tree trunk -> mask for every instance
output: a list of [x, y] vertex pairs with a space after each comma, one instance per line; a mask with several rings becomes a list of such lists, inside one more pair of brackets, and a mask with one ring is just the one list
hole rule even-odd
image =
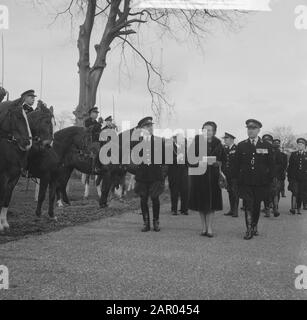
[[97, 0], [92, 0], [88, 2], [86, 16], [84, 24], [80, 26], [79, 36], [78, 40], [79, 60], [78, 64], [79, 72], [79, 102], [74, 114], [76, 117], [76, 124], [80, 126], [84, 126], [84, 120], [88, 114], [88, 110], [92, 107], [90, 99], [89, 100], [90, 94], [90, 41], [93, 27], [95, 19], [96, 7]]
[[[100, 48], [96, 48], [97, 52], [97, 56], [99, 56], [99, 60], [101, 63], [97, 64], [92, 68], [86, 63], [86, 59], [82, 59], [79, 64], [79, 103], [77, 108], [74, 113], [76, 117], [76, 124], [82, 127], [86, 117], [88, 117], [88, 111], [96, 105], [97, 92], [100, 81], [104, 70], [106, 66], [106, 62], [107, 53], [110, 49]], [[100, 47], [99, 45], [95, 47]]]
[[[79, 71], [79, 103], [74, 113], [76, 117], [76, 124], [83, 127], [85, 118], [88, 117], [88, 111], [95, 106], [98, 86], [106, 66], [106, 61], [107, 55], [110, 50], [110, 46], [116, 35], [114, 29], [116, 22], [116, 18], [119, 11], [119, 6], [122, 0], [112, 0], [110, 7], [110, 10], [108, 18], [102, 38], [99, 44], [95, 45], [96, 57], [93, 67], [90, 66], [90, 44], [91, 36], [96, 14], [96, 10], [97, 0], [88, 1], [86, 17], [84, 24], [80, 28], [78, 43], [79, 55], [79, 61], [78, 65]], [[127, 15], [129, 12], [129, 8], [130, 0], [125, 0], [125, 11]], [[123, 27], [121, 26], [119, 30]]]

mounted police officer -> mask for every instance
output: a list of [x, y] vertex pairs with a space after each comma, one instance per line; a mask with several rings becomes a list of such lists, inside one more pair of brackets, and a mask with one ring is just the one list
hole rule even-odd
[[306, 149], [307, 141], [303, 138], [299, 138], [297, 141], [297, 145], [298, 151], [292, 152], [289, 160], [288, 175], [289, 185], [288, 189], [292, 192], [291, 207], [290, 213], [295, 214], [301, 214], [301, 208], [303, 201], [307, 199], [307, 154]]
[[26, 114], [28, 114], [34, 111], [33, 106], [35, 102], [35, 98], [37, 97], [34, 90], [29, 90], [23, 93], [22, 92], [21, 99], [22, 97], [24, 101], [23, 106], [23, 108]]
[[181, 204], [180, 213], [184, 215], [188, 215], [188, 203], [189, 183], [188, 174], [187, 149], [187, 141], [182, 134], [178, 134], [173, 137], [173, 162], [168, 168], [168, 175], [169, 185], [171, 196], [171, 210], [173, 215], [178, 215], [178, 201], [180, 197]]
[[238, 195], [237, 184], [234, 175], [235, 157], [237, 146], [234, 142], [236, 137], [231, 134], [226, 132], [223, 138], [225, 143], [222, 161], [222, 170], [226, 177], [227, 181], [227, 190], [229, 195], [230, 211], [224, 214], [226, 216], [238, 217], [239, 196]]
[[97, 121], [99, 114], [98, 107], [94, 107], [89, 110], [89, 118], [85, 120], [84, 124], [86, 128], [88, 128], [92, 130], [92, 143], [93, 143], [90, 147], [92, 155], [92, 172], [94, 173], [99, 165], [98, 157], [99, 143], [99, 139], [101, 131], [101, 124]]
[[99, 114], [98, 108], [96, 107], [94, 107], [89, 110], [89, 118], [86, 119], [84, 124], [86, 128], [91, 128], [92, 130], [92, 141], [94, 142], [98, 142], [101, 130], [101, 124], [97, 121]]
[[[135, 180], [136, 180], [135, 191], [141, 198], [141, 207], [144, 223], [144, 227], [141, 232], [146, 232], [150, 231], [150, 218], [148, 202], [150, 197], [152, 201], [153, 215], [153, 228], [156, 233], [160, 231], [159, 223], [160, 209], [160, 203], [159, 196], [164, 192], [165, 177], [165, 173], [163, 170], [163, 164], [165, 161], [165, 140], [159, 137], [153, 135], [153, 117], [147, 117], [138, 122], [138, 128], [142, 130], [143, 135], [140, 139], [140, 143], [142, 143], [140, 151], [138, 155], [142, 158], [141, 164], [137, 165]], [[155, 163], [156, 156], [160, 159], [159, 163]]]
[[248, 139], [239, 143], [235, 157], [235, 172], [234, 176], [237, 180], [240, 198], [244, 199], [246, 204], [245, 213], [247, 231], [244, 239], [249, 240], [258, 235], [258, 231], [257, 228], [260, 215], [261, 203], [267, 196], [270, 185], [274, 177], [274, 162], [272, 150], [272, 146], [260, 139], [259, 135], [262, 125], [260, 121], [254, 119], [246, 120], [246, 124], [248, 131]]
[[104, 121], [104, 127], [103, 125], [102, 131], [109, 129], [112, 129], [117, 130], [117, 128], [113, 121], [114, 121], [112, 117], [113, 116], [111, 116], [107, 117]]

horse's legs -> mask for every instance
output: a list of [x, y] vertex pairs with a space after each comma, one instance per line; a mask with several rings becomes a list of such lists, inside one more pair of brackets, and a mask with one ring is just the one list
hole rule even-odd
[[60, 187], [61, 188], [62, 200], [68, 205], [70, 205], [70, 202], [67, 193], [67, 186], [71, 176], [73, 169], [74, 168], [65, 168], [65, 171], [63, 173], [63, 182]]
[[99, 198], [101, 198], [102, 193], [101, 193], [102, 177], [99, 175], [100, 176], [96, 176], [96, 182], [95, 180], [97, 192]]
[[102, 176], [103, 180], [102, 186], [101, 189], [100, 206], [101, 208], [105, 208], [109, 205], [107, 203], [109, 194], [112, 184], [111, 179], [111, 175], [110, 170], [107, 170]]
[[56, 194], [56, 181], [54, 179], [50, 179], [49, 186], [49, 209], [48, 214], [51, 219], [56, 220], [54, 213], [54, 205]]
[[121, 198], [124, 198], [127, 192], [126, 178], [126, 174], [125, 173], [122, 177], [121, 182], [122, 191]]
[[37, 217], [41, 217], [42, 205], [45, 199], [47, 189], [49, 181], [50, 180], [46, 177], [40, 179], [40, 185], [39, 190], [38, 201], [36, 211], [36, 215]]
[[8, 228], [10, 227], [4, 223], [4, 220], [7, 215], [8, 208], [3, 208], [5, 207], [1, 208], [0, 219], [0, 233], [4, 231], [7, 227]]
[[87, 174], [85, 176], [84, 185], [85, 183], [84, 199], [87, 200], [88, 200], [90, 189], [90, 181], [91, 175]]
[[[5, 190], [7, 189], [7, 178], [5, 174], [1, 174], [0, 179], [0, 212], [2, 212], [2, 210], [4, 203]], [[3, 227], [2, 222], [0, 218], [0, 232], [3, 232], [4, 230], [4, 225]]]
[[3, 228], [0, 227], [0, 231], [3, 231], [3, 229], [9, 229], [9, 225], [7, 219], [7, 214], [9, 205], [12, 197], [13, 191], [16, 186], [16, 185], [18, 182], [20, 175], [19, 171], [18, 171], [11, 177], [9, 177], [5, 192], [4, 201], [3, 205], [1, 209], [0, 218], [0, 224], [2, 227]]
[[38, 200], [39, 189], [40, 181], [41, 180], [37, 179], [37, 182], [35, 186], [35, 195], [34, 199], [35, 197], [35, 202], [39, 201]]
[[60, 186], [57, 186], [56, 189], [56, 196], [57, 206], [60, 207], [64, 207], [64, 205], [62, 201], [61, 191]]

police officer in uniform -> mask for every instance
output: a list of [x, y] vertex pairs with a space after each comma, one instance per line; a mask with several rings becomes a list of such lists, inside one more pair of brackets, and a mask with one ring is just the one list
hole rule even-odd
[[301, 214], [301, 207], [305, 199], [307, 199], [307, 154], [306, 149], [307, 141], [303, 138], [299, 138], [297, 141], [298, 150], [292, 153], [289, 160], [288, 175], [289, 185], [288, 189], [292, 192], [291, 207], [290, 213], [295, 214]]
[[[269, 218], [271, 213], [271, 209], [273, 208], [274, 187], [275, 187], [276, 181], [272, 181], [269, 192], [267, 195], [267, 197], [264, 201], [264, 205], [265, 207], [264, 209], [265, 217]], [[273, 136], [269, 134], [266, 134], [262, 136], [262, 140], [265, 142], [269, 143], [272, 147], [273, 145], [273, 140], [274, 140]], [[275, 156], [274, 149], [272, 148], [274, 159], [274, 170], [276, 170], [276, 161]]]
[[88, 117], [85, 121], [85, 127], [87, 128], [91, 128], [92, 130], [92, 140], [93, 142], [97, 142], [99, 141], [99, 137], [101, 130], [101, 124], [97, 121], [99, 113], [98, 108], [96, 107], [94, 107], [89, 110], [89, 119]]
[[234, 178], [234, 168], [235, 154], [238, 146], [234, 142], [236, 137], [231, 134], [226, 132], [223, 138], [225, 143], [222, 161], [222, 170], [226, 177], [227, 181], [227, 189], [229, 197], [230, 208], [230, 212], [223, 214], [226, 216], [238, 217], [238, 213], [239, 199], [236, 180]]
[[271, 145], [259, 138], [259, 135], [262, 125], [260, 121], [253, 119], [246, 120], [246, 124], [248, 131], [248, 139], [239, 143], [237, 149], [235, 156], [235, 172], [234, 176], [237, 181], [239, 189], [239, 194], [240, 198], [244, 199], [246, 204], [245, 213], [247, 231], [244, 239], [249, 240], [258, 235], [258, 232], [257, 228], [260, 215], [261, 203], [268, 195], [270, 183], [272, 182], [274, 175], [274, 162]]
[[84, 124], [86, 128], [88, 128], [92, 130], [92, 143], [93, 143], [90, 147], [90, 148], [92, 152], [92, 172], [94, 173], [99, 166], [100, 165], [98, 160], [99, 140], [101, 129], [101, 124], [97, 121], [99, 113], [98, 108], [94, 107], [89, 110], [89, 118], [85, 120]]
[[283, 163], [284, 173], [281, 177], [282, 177], [281, 186], [281, 191], [280, 189], [281, 197], [286, 198], [285, 190], [285, 186], [286, 174], [288, 166], [288, 155], [284, 152], [282, 151], [281, 144], [281, 140], [279, 139], [275, 139], [277, 140], [273, 143], [279, 144], [279, 150], [281, 151], [281, 155]]
[[22, 98], [24, 102], [23, 103], [23, 108], [26, 114], [28, 114], [34, 111], [33, 106], [35, 102], [35, 98], [37, 97], [34, 90], [29, 90], [23, 93], [22, 92], [21, 98]]
[[104, 128], [103, 126], [102, 130], [112, 129], [116, 130], [117, 128], [113, 121], [113, 120], [112, 116], [110, 116], [106, 118], [104, 122]]
[[[152, 201], [153, 217], [153, 229], [156, 233], [160, 231], [159, 223], [160, 209], [160, 203], [159, 196], [164, 192], [165, 178], [165, 174], [162, 164], [165, 163], [165, 140], [153, 135], [153, 117], [147, 117], [138, 122], [138, 128], [142, 129], [143, 137], [141, 137], [140, 142], [143, 142], [139, 155], [143, 160], [141, 164], [137, 166], [135, 180], [136, 180], [135, 191], [140, 197], [141, 201], [141, 207], [144, 223], [144, 227], [141, 232], [146, 232], [150, 231], [150, 218], [148, 201], [150, 197]], [[161, 159], [161, 163], [155, 163], [155, 155], [162, 152]]]
[[173, 137], [173, 148], [174, 152], [173, 157], [173, 164], [169, 165], [168, 170], [168, 175], [169, 185], [171, 196], [171, 210], [173, 215], [178, 215], [178, 201], [180, 197], [181, 204], [180, 213], [184, 215], [188, 215], [188, 203], [189, 183], [188, 174], [187, 149], [187, 141], [183, 135], [179, 134]]
[[281, 145], [281, 140], [279, 139], [274, 139], [273, 142], [273, 149], [275, 161], [275, 175], [273, 187], [273, 200], [272, 198], [273, 204], [273, 213], [276, 218], [280, 215], [279, 210], [279, 204], [280, 198], [284, 188], [284, 183], [286, 176], [286, 172], [288, 164], [288, 158], [286, 154], [282, 152], [280, 147]]
[[274, 169], [275, 170], [273, 182], [271, 186], [271, 200], [273, 207], [273, 211], [274, 217], [276, 217], [280, 216], [279, 209], [279, 203], [280, 197], [282, 190], [282, 186], [283, 182], [285, 179], [285, 174], [287, 167], [287, 156], [283, 153], [281, 152], [280, 147], [281, 141], [278, 139], [274, 139], [273, 142], [273, 152], [274, 160], [275, 164]]

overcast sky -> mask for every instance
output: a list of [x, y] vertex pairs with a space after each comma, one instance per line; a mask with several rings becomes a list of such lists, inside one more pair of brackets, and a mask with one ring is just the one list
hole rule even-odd
[[[217, 121], [219, 137], [227, 130], [241, 139], [246, 138], [245, 119], [256, 118], [262, 121], [264, 125], [263, 132], [269, 131], [276, 125], [291, 125], [296, 134], [307, 133], [307, 113], [306, 109], [307, 91], [307, 31], [297, 31], [294, 26], [295, 15], [294, 8], [299, 4], [307, 4], [306, 0], [274, 0], [271, 12], [252, 13], [240, 19], [241, 28], [235, 32], [228, 31], [219, 24], [210, 25], [210, 30], [202, 44], [204, 51], [200, 50], [189, 41], [178, 43], [169, 39], [160, 40], [158, 34], [159, 29], [154, 26], [144, 28], [140, 38], [140, 42], [146, 54], [153, 56], [156, 63], [160, 64], [161, 48], [163, 48], [163, 74], [173, 80], [167, 88], [168, 97], [175, 103], [175, 113], [171, 122], [164, 121], [164, 126], [191, 128], [199, 128], [207, 120]], [[78, 92], [78, 78], [77, 69], [78, 53], [76, 47], [78, 22], [72, 30], [69, 24], [69, 18], [61, 19], [51, 26], [53, 9], [57, 7], [59, 0], [49, 1], [48, 7], [33, 7], [34, 0], [1, 0], [1, 4], [8, 5], [10, 12], [10, 30], [4, 32], [5, 42], [5, 81], [4, 85], [13, 98], [31, 87], [40, 93], [40, 73], [41, 57], [44, 56], [44, 75], [43, 98], [48, 104], [55, 105], [58, 113], [65, 111], [72, 112], [77, 104]], [[143, 64], [127, 52], [127, 63], [129, 64], [130, 80], [125, 69], [119, 80], [119, 50], [114, 50], [109, 54], [107, 70], [103, 76], [97, 104], [102, 107], [102, 117], [112, 114], [112, 100], [114, 95], [117, 121], [130, 120], [135, 124], [142, 116], [151, 114], [150, 105], [150, 98], [146, 89], [146, 73]], [[63, 4], [59, 9], [64, 8], [65, 1], [59, 1]], [[96, 29], [96, 36], [100, 35]]]

